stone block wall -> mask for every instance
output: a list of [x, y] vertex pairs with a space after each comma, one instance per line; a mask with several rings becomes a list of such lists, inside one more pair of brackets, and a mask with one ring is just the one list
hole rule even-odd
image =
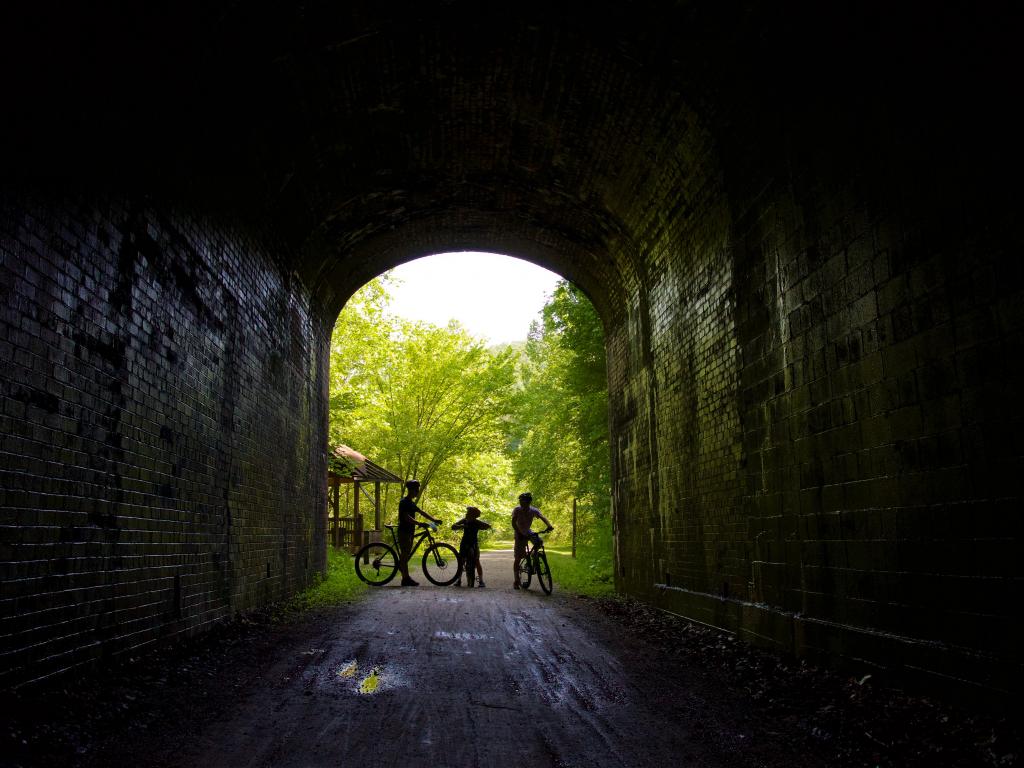
[[[627, 320], [608, 335], [618, 587], [749, 640], [815, 659], [914, 676], [921, 684], [945, 686], [951, 681], [981, 692], [1014, 691], [1022, 681], [1017, 607], [1024, 596], [1024, 574], [1018, 553], [1024, 502], [1020, 481], [1024, 411], [1019, 404], [1024, 295], [1021, 267], [1009, 248], [1006, 205], [989, 197], [965, 205], [953, 180], [937, 189], [909, 176], [853, 190], [851, 179], [833, 178], [791, 158], [789, 172], [805, 174], [804, 183], [757, 182], [758, 199], [710, 188], [692, 206], [701, 214], [668, 222], [632, 258], [647, 270], [631, 287]], [[672, 206], [656, 198], [648, 201], [650, 219]], [[641, 217], [632, 231], [646, 232]]]
[[[1021, 681], [1015, 608], [1024, 596], [1021, 562], [1013, 554], [1020, 541], [1022, 494], [1016, 477], [1021, 458], [1022, 413], [1015, 394], [1021, 386], [1021, 267], [1004, 252], [1001, 205], [966, 207], [956, 203], [952, 184], [946, 201], [922, 188], [915, 190], [925, 205], [904, 206], [901, 218], [884, 194], [856, 201], [833, 197], [828, 208], [798, 195], [776, 199], [771, 230], [761, 218], [741, 231], [745, 242], [737, 272], [737, 336], [743, 355], [739, 392], [743, 431], [743, 506], [749, 551], [746, 598], [792, 616], [797, 645], [808, 654], [863, 659], [913, 672], [928, 682], [957, 677], [983, 688], [1013, 690]], [[959, 214], [959, 228], [948, 225]]]
[[0, 460], [0, 686], [16, 685], [163, 640], [190, 635], [239, 611], [260, 607], [293, 593], [324, 569], [326, 354], [329, 335], [306, 288], [285, 270], [269, 239], [235, 225], [153, 203], [20, 195], [3, 200], [0, 224]]

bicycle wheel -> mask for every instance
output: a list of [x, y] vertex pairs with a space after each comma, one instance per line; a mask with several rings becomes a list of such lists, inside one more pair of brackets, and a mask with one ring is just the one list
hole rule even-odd
[[458, 553], [451, 545], [444, 543], [436, 543], [424, 553], [422, 561], [422, 569], [427, 579], [432, 583], [438, 586], [446, 586], [454, 583], [459, 577], [461, 570], [461, 565]]
[[519, 563], [519, 584], [522, 589], [528, 589], [532, 580], [533, 568], [529, 555], [527, 555], [520, 558]]
[[546, 555], [542, 550], [535, 555], [535, 570], [538, 581], [544, 593], [549, 595], [552, 593], [553, 585], [551, 574]]
[[373, 542], [361, 548], [355, 556], [355, 567], [356, 573], [361, 580], [373, 586], [382, 586], [391, 581], [399, 570], [398, 566], [399, 560], [397, 553], [392, 547], [381, 542]]

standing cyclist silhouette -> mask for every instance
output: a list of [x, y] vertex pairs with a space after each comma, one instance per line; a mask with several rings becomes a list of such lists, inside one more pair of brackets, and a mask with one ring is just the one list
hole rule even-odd
[[420, 493], [420, 484], [418, 480], [410, 480], [405, 483], [406, 494], [399, 502], [398, 540], [399, 546], [399, 568], [402, 575], [401, 586], [418, 586], [418, 582], [414, 581], [409, 575], [408, 562], [411, 556], [415, 527], [429, 527], [427, 523], [419, 522], [415, 519], [416, 513], [437, 524], [441, 522], [419, 508], [416, 503]]
[[528, 541], [539, 539], [539, 535], [531, 530], [532, 523], [535, 519], [539, 519], [547, 525], [547, 531], [553, 530], [554, 526], [541, 513], [537, 508], [532, 506], [532, 494], [527, 491], [519, 495], [519, 505], [512, 511], [512, 523], [515, 541], [514, 548], [514, 589], [520, 589], [520, 559], [526, 555]]

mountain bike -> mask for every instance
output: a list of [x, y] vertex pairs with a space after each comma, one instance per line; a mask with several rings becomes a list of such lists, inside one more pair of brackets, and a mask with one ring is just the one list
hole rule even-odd
[[[543, 541], [539, 534], [531, 537], [526, 553], [519, 561], [519, 583], [521, 588], [528, 589], [534, 575], [537, 580], [545, 594], [551, 595], [553, 588], [553, 584], [550, 570], [544, 547]], [[542, 533], [548, 533], [553, 528], [548, 528]]]
[[[361, 580], [372, 586], [382, 586], [390, 582], [399, 571], [399, 546], [394, 525], [384, 525], [391, 533], [392, 544], [381, 542], [372, 542], [362, 547], [355, 555], [355, 572]], [[429, 542], [422, 558], [422, 570], [428, 580], [438, 586], [446, 586], [452, 584], [458, 579], [461, 572], [461, 563], [456, 549], [450, 544], [436, 541], [431, 533], [437, 530], [436, 524], [425, 528], [414, 538], [410, 556], [410, 562], [424, 540]]]

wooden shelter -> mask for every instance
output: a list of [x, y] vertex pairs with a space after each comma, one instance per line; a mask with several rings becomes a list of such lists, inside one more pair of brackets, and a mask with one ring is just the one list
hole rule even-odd
[[[382, 528], [381, 483], [403, 483], [402, 478], [376, 464], [348, 446], [340, 445], [331, 450], [328, 459], [328, 539], [334, 548], [348, 547], [354, 552], [366, 543], [379, 539]], [[365, 525], [361, 497], [365, 498], [372, 510], [373, 529]], [[342, 491], [343, 485], [350, 502], [345, 504], [345, 516], [342, 515]], [[373, 485], [373, 494], [371, 498], [366, 486]]]

